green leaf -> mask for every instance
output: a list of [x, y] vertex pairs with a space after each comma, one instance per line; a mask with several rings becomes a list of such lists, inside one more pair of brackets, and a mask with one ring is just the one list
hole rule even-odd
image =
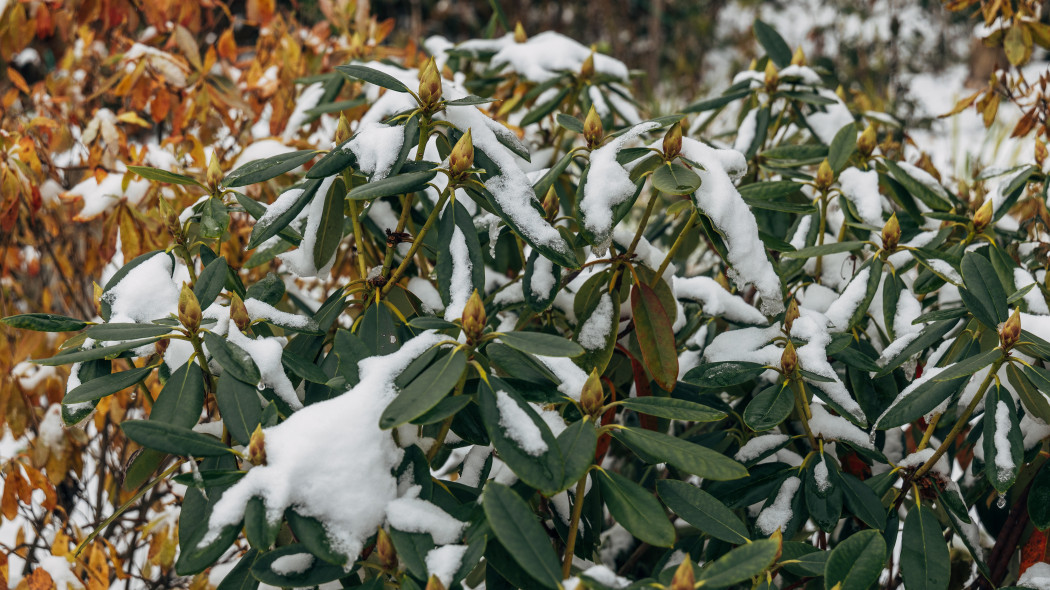
[[759, 432], [772, 429], [785, 420], [791, 412], [795, 405], [795, 396], [793, 391], [786, 382], [781, 384], [776, 384], [764, 390], [754, 397], [744, 410], [743, 417], [745, 423], [753, 430]]
[[383, 197], [413, 193], [423, 189], [436, 175], [436, 170], [424, 170], [412, 172], [403, 172], [397, 175], [377, 180], [355, 187], [345, 197], [352, 200], [370, 200]]
[[959, 290], [959, 294], [967, 308], [986, 328], [997, 330], [999, 325], [1008, 319], [1007, 297], [991, 263], [986, 258], [975, 252], [967, 252], [963, 258], [961, 268], [964, 288]]
[[530, 332], [517, 331], [513, 332], [499, 333], [500, 341], [514, 349], [524, 352], [543, 356], [558, 357], [575, 357], [583, 354], [584, 350], [581, 346], [560, 336], [538, 332]]
[[[491, 376], [488, 382], [482, 381], [479, 385], [477, 399], [484, 428], [499, 456], [522, 481], [549, 496], [561, 490], [564, 479], [564, 467], [559, 443], [547, 425], [534, 409], [519, 396], [506, 382]], [[528, 418], [539, 433], [547, 450], [536, 454], [532, 454], [524, 450], [519, 442], [509, 436], [505, 427], [500, 424], [505, 421], [499, 408], [497, 400], [498, 392], [506, 393], [510, 398]]]
[[688, 483], [678, 480], [662, 479], [657, 482], [657, 490], [661, 499], [673, 512], [690, 524], [717, 539], [734, 544], [749, 543], [750, 537], [746, 527], [736, 515], [723, 504], [708, 493]]
[[456, 386], [467, 366], [466, 355], [457, 349], [434, 362], [401, 390], [391, 403], [387, 406], [378, 423], [383, 430], [395, 427], [415, 419], [434, 407]]
[[703, 100], [693, 104], [682, 110], [683, 113], [694, 113], [717, 109], [721, 108], [734, 101], [749, 96], [751, 93], [750, 89], [745, 88], [725, 93], [719, 96]]
[[172, 332], [173, 327], [154, 324], [122, 323], [105, 323], [89, 326], [85, 332], [87, 336], [97, 341], [122, 341], [145, 338], [149, 338], [166, 335]]
[[683, 381], [703, 387], [712, 389], [725, 388], [749, 382], [759, 376], [766, 371], [766, 367], [758, 363], [739, 361], [727, 361], [723, 362], [706, 363], [689, 370], [683, 377]]
[[791, 63], [792, 53], [788, 45], [775, 29], [769, 25], [761, 21], [756, 19], [753, 26], [754, 34], [757, 40], [778, 68], [785, 68]]
[[837, 545], [828, 557], [824, 572], [826, 589], [851, 590], [866, 590], [878, 581], [883, 569], [887, 553], [886, 543], [879, 531], [873, 530], [865, 530], [855, 533]]
[[226, 187], [236, 187], [249, 185], [269, 180], [294, 169], [313, 159], [318, 152], [314, 150], [300, 150], [249, 162], [228, 174], [221, 183]]
[[650, 396], [644, 397], [629, 398], [616, 403], [621, 406], [639, 413], [664, 418], [700, 422], [711, 422], [720, 420], [726, 417], [726, 413], [694, 402], [675, 398]]
[[402, 93], [409, 93], [410, 91], [404, 84], [392, 76], [380, 71], [366, 66], [350, 64], [348, 65], [337, 66], [336, 70], [352, 79], [363, 81], [391, 90]]
[[696, 173], [677, 162], [671, 162], [659, 167], [652, 174], [653, 187], [662, 192], [671, 195], [686, 195], [694, 193], [700, 186], [702, 180]]
[[136, 368], [116, 373], [112, 373], [83, 383], [67, 393], [61, 403], [68, 405], [77, 404], [95, 400], [111, 395], [135, 385], [145, 379], [156, 365]]
[[331, 545], [325, 525], [316, 518], [300, 514], [297, 509], [293, 508], [285, 512], [286, 519], [290, 528], [295, 537], [302, 542], [310, 553], [331, 564], [342, 566], [347, 562], [348, 556], [334, 549]]
[[199, 228], [199, 237], [205, 239], [219, 239], [228, 228], [230, 219], [228, 209], [220, 197], [211, 197], [203, 204]]
[[44, 366], [55, 366], [93, 360], [116, 358], [121, 353], [157, 342], [160, 338], [155, 337], [138, 340], [127, 341], [111, 345], [80, 350], [75, 350], [71, 352], [65, 351], [53, 357], [42, 359], [32, 359], [33, 363]]
[[843, 498], [849, 511], [863, 522], [872, 528], [881, 530], [885, 528], [887, 517], [887, 509], [882, 503], [879, 497], [869, 486], [849, 473], [839, 473], [839, 479], [843, 484]]
[[312, 179], [319, 179], [324, 178], [338, 174], [349, 168], [357, 165], [356, 155], [351, 150], [346, 148], [346, 144], [351, 140], [347, 140], [334, 148], [326, 154], [311, 167], [305, 174], [305, 178]]
[[390, 538], [394, 545], [398, 558], [403, 566], [407, 569], [410, 574], [420, 579], [426, 579], [427, 569], [424, 556], [435, 547], [430, 534], [410, 533], [401, 531], [392, 527], [389, 531]]
[[523, 127], [536, 123], [555, 110], [569, 94], [571, 92], [571, 88], [567, 86], [560, 89], [553, 98], [543, 103], [536, 106], [524, 115], [519, 125]]
[[483, 510], [493, 533], [506, 550], [524, 570], [545, 588], [559, 588], [562, 579], [559, 562], [548, 537], [535, 515], [524, 500], [508, 487], [490, 480], [486, 485], [482, 497]]
[[891, 176], [913, 196], [921, 201], [935, 211], [949, 211], [952, 206], [933, 190], [914, 178], [906, 172], [895, 162], [889, 159], [882, 160]]
[[1050, 401], [1047, 397], [1050, 392], [1050, 374], [1044, 369], [1027, 364], [1021, 371], [1011, 362], [1007, 367], [1008, 377], [1018, 393], [1019, 397], [1027, 412], [1050, 424]]
[[[1005, 494], [1013, 485], [1024, 462], [1024, 454], [1023, 437], [1020, 429], [1018, 415], [1011, 396], [1007, 389], [996, 382], [989, 390], [985, 402], [985, 409], [983, 423], [983, 449], [985, 453], [984, 470], [987, 479], [1000, 494]], [[1004, 455], [1010, 459], [1010, 467], [1002, 468], [995, 459]], [[999, 443], [1004, 437], [1009, 448], [1003, 449]], [[1001, 424], [1004, 417], [1007, 424]], [[1004, 425], [1006, 432], [1002, 432]]]
[[1003, 354], [1001, 350], [996, 348], [978, 354], [952, 364], [931, 378], [932, 381], [939, 382], [949, 381], [963, 377], [969, 376], [986, 367], [991, 364]]
[[671, 547], [675, 540], [675, 531], [659, 501], [647, 490], [629, 479], [617, 473], [601, 469], [596, 471], [596, 477], [601, 488], [602, 496], [610, 513], [617, 522], [638, 539], [658, 547]]
[[202, 184], [191, 177], [156, 168], [141, 166], [127, 166], [127, 170], [136, 174], [145, 179], [160, 182], [172, 184], [197, 186], [204, 188]]
[[856, 241], [846, 241], [803, 248], [790, 252], [783, 253], [781, 257], [788, 258], [808, 258], [858, 250], [866, 244], [864, 242]]
[[656, 293], [648, 284], [643, 282], [634, 284], [631, 293], [631, 304], [636, 335], [646, 368], [660, 387], [667, 391], [672, 391], [677, 381], [679, 366], [672, 321]]
[[1032, 482], [1027, 501], [1028, 514], [1035, 527], [1041, 531], [1047, 530], [1050, 526], [1050, 463], [1044, 463]]
[[578, 118], [561, 113], [556, 115], [556, 120], [559, 125], [571, 131], [582, 134], [584, 130], [582, 122]]
[[149, 419], [168, 423], [187, 428], [192, 428], [200, 420], [205, 398], [204, 376], [200, 366], [193, 362], [187, 362], [171, 374], [150, 410]]
[[246, 249], [253, 249], [272, 237], [285, 230], [313, 198], [322, 182], [320, 179], [313, 179], [298, 187], [293, 187], [287, 190], [301, 190], [300, 194], [294, 200], [289, 207], [277, 215], [261, 223], [255, 223]]
[[298, 355], [286, 348], [282, 354], [282, 365], [293, 374], [311, 383], [324, 384], [328, 382], [330, 378], [322, 368]]
[[667, 462], [684, 471], [714, 481], [725, 481], [745, 477], [749, 474], [744, 466], [721, 453], [704, 446], [658, 432], [636, 428], [617, 428], [612, 433], [615, 438], [640, 454], [644, 459], [655, 458], [662, 462]]
[[[172, 478], [173, 482], [200, 489], [206, 489], [212, 487], [225, 487], [233, 484], [243, 478], [247, 471], [207, 470], [199, 470], [195, 472], [183, 473]], [[154, 452], [162, 459], [167, 457], [167, 454], [159, 453], [148, 449], [143, 452]], [[137, 486], [128, 488], [134, 490]]]
[[445, 103], [445, 107], [450, 106], [454, 107], [461, 106], [467, 106], [485, 104], [495, 102], [495, 99], [481, 97], [473, 95], [468, 95], [458, 99], [448, 101]]
[[820, 144], [803, 144], [799, 145], [789, 144], [774, 147], [765, 151], [760, 154], [763, 158], [775, 160], [798, 160], [819, 162], [826, 158], [828, 154], [828, 147]]
[[338, 179], [324, 197], [324, 203], [313, 249], [313, 258], [316, 268], [324, 268], [335, 254], [342, 239], [344, 223], [343, 206], [345, 200], [344, 187], [342, 179]]
[[248, 384], [254, 385], [258, 383], [261, 377], [259, 370], [251, 356], [239, 346], [222, 337], [207, 331], [204, 336], [205, 343], [210, 353], [223, 369], [234, 377]]
[[880, 378], [887, 375], [914, 355], [929, 348], [935, 343], [940, 342], [944, 335], [948, 333], [958, 323], [954, 318], [934, 323], [923, 329], [919, 336], [884, 365], [881, 371], [876, 374], [874, 378]]
[[757, 182], [739, 187], [738, 191], [742, 197], [748, 200], [754, 201], [778, 199], [797, 192], [805, 185], [792, 181], [783, 180], [779, 181]]
[[[805, 471], [805, 501], [811, 519], [819, 528], [827, 532], [833, 532], [840, 519], [843, 501], [842, 485], [840, 485], [839, 468], [833, 457], [825, 454], [821, 454], [807, 464]], [[822, 464], [827, 468], [826, 479], [827, 487], [822, 489], [816, 478], [816, 468]]]
[[197, 279], [193, 289], [201, 309], [206, 309], [214, 302], [225, 286], [229, 267], [225, 257], [219, 257], [206, 265]]
[[246, 537], [251, 546], [261, 550], [269, 549], [276, 541], [284, 519], [277, 519], [277, 523], [271, 523], [269, 517], [266, 513], [265, 501], [258, 495], [250, 497], [245, 507], [244, 518], [244, 529]]
[[900, 564], [901, 574], [908, 590], [947, 590], [950, 579], [950, 554], [944, 538], [941, 526], [934, 512], [925, 503], [911, 509], [906, 518], [903, 530]]
[[[559, 447], [562, 455], [561, 460], [564, 467], [564, 473], [562, 487], [568, 489], [584, 476], [593, 463], [598, 439], [597, 433], [593, 422], [589, 420], [579, 420], [567, 427], [557, 438]], [[583, 501], [583, 498], [577, 498], [576, 501]]]
[[445, 207], [438, 222], [438, 243], [445, 245], [451, 244], [458, 229], [469, 261], [469, 285], [453, 284], [454, 280], [456, 262], [450, 248], [444, 246], [438, 250], [435, 268], [437, 277], [437, 288], [445, 306], [452, 304], [452, 292], [466, 291], [468, 295], [475, 290], [483, 294], [485, 282], [485, 264], [479, 239], [472, 217], [462, 203], [458, 201], [449, 202]]
[[[252, 575], [261, 582], [272, 586], [283, 587], [310, 587], [334, 581], [347, 575], [342, 567], [334, 564], [328, 563], [311, 555], [305, 544], [286, 545], [260, 555], [251, 568]], [[279, 572], [274, 568], [274, 564], [278, 559], [305, 553], [313, 557], [312, 562], [304, 571], [290, 573], [283, 571]]]
[[731, 551], [712, 563], [705, 566], [701, 571], [697, 581], [703, 588], [714, 589], [725, 588], [744, 581], [756, 576], [767, 570], [773, 564], [780, 549], [780, 541], [772, 539], [761, 539], [741, 546]]
[[[522, 282], [523, 291], [526, 303], [534, 311], [538, 313], [543, 311], [550, 307], [559, 291], [561, 286], [562, 268], [547, 259], [537, 250], [533, 250], [528, 257]], [[536, 281], [538, 268], [540, 272], [540, 280]], [[543, 282], [549, 282], [549, 286], [543, 286]]]
[[216, 590], [257, 590], [259, 582], [251, 573], [251, 567], [254, 563], [258, 555], [258, 551], [254, 549], [250, 549], [240, 558], [236, 564], [217, 586]]
[[88, 322], [55, 314], [41, 313], [31, 313], [11, 316], [0, 319], [0, 323], [8, 325], [14, 328], [48, 332], [63, 332], [80, 330], [87, 326]]
[[876, 426], [879, 430], [884, 430], [909, 423], [930, 412], [943, 402], [956, 394], [967, 382], [967, 378], [959, 378], [954, 380], [939, 382], [932, 379], [925, 381], [917, 387], [907, 396], [893, 404], [877, 421]]
[[123, 431], [128, 438], [145, 447], [180, 456], [207, 457], [222, 456], [234, 452], [219, 440], [213, 437], [196, 432], [188, 428], [162, 422], [141, 420], [127, 420], [120, 425]]
[[833, 171], [837, 174], [844, 170], [849, 160], [856, 152], [856, 145], [858, 134], [856, 125], [853, 121], [844, 126], [837, 132], [830, 145], [828, 153], [828, 161]]
[[225, 372], [219, 377], [215, 397], [224, 423], [230, 433], [239, 444], [248, 445], [252, 433], [260, 423], [262, 415], [262, 407], [256, 387], [246, 383], [236, 378], [229, 372]]

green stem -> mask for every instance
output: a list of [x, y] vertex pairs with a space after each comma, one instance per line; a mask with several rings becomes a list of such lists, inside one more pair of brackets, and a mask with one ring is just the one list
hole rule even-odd
[[626, 255], [628, 258], [632, 255], [643, 234], [648, 222], [650, 216], [658, 200], [658, 196], [655, 191], [651, 196], [635, 234], [635, 235], [627, 250]]
[[[827, 219], [828, 201], [828, 196], [825, 192], [821, 197], [821, 203], [818, 238], [818, 246], [824, 246]], [[815, 270], [814, 275], [817, 283], [821, 283], [822, 271], [822, 256], [818, 256], [815, 263]]]
[[1003, 357], [994, 362], [992, 366], [973, 399], [964, 411], [944, 440], [931, 457], [918, 469], [913, 473], [912, 480], [928, 473], [936, 463], [944, 454], [955, 439], [967, 424], [970, 418], [983, 398], [989, 386], [1006, 358], [1004, 353]]
[[698, 212], [694, 211], [683, 227], [655, 273], [653, 280], [654, 285], [663, 275], [677, 251], [681, 246], [688, 232], [699, 220]]
[[[434, 443], [426, 455], [428, 464], [435, 458], [443, 445], [451, 426], [454, 416], [449, 416], [443, 422]], [[470, 370], [464, 370], [453, 392], [453, 396], [461, 395], [466, 382]]]
[[810, 415], [807, 401], [801, 381], [797, 379], [789, 379], [790, 386], [795, 393], [795, 404], [798, 415], [808, 439], [814, 449], [818, 449], [818, 444], [815, 437], [812, 432], [808, 423]]
[[365, 258], [365, 248], [363, 242], [363, 231], [360, 219], [360, 205], [357, 200], [350, 200], [349, 205], [351, 214], [353, 230], [357, 255], [358, 267], [361, 280], [367, 276], [367, 268]]
[[570, 576], [577, 534], [581, 517], [588, 474], [586, 472], [577, 483], [575, 494], [575, 500], [568, 533], [562, 569], [562, 578], [567, 580]]
[[424, 236], [430, 230], [443, 208], [451, 193], [451, 182], [441, 194], [433, 210], [422, 227], [414, 238], [409, 251], [406, 254], [399, 265], [390, 276], [380, 292], [381, 295], [386, 295], [392, 287], [400, 278], [406, 270], [416, 252], [422, 244]]

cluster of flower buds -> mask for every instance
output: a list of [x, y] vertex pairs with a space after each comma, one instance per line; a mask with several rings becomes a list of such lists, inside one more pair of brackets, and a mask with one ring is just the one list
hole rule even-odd
[[583, 386], [580, 397], [580, 404], [584, 413], [595, 418], [600, 414], [603, 407], [604, 397], [604, 392], [603, 387], [596, 369], [592, 369], [591, 373]]
[[831, 167], [826, 157], [819, 165], [815, 180], [815, 187], [823, 193], [825, 194], [834, 182], [835, 178], [834, 172]]
[[999, 332], [1000, 344], [1004, 350], [1009, 350], [1020, 340], [1021, 332], [1021, 322], [1019, 312], [1016, 308], [1012, 315], [1004, 322], [999, 326]]
[[469, 129], [457, 142], [449, 156], [449, 168], [452, 183], [461, 181], [466, 178], [473, 166], [474, 156], [474, 149], [472, 141], [471, 130]]
[[691, 559], [687, 554], [686, 559], [683, 560], [676, 570], [672, 579], [670, 590], [693, 590], [695, 586], [695, 573]]
[[788, 340], [783, 351], [781, 359], [781, 371], [783, 375], [788, 376], [793, 375], [796, 371], [798, 367], [798, 359], [796, 351], [792, 342]]
[[251, 322], [250, 316], [248, 314], [244, 303], [238, 295], [235, 293], [231, 295], [230, 308], [230, 318], [242, 332], [248, 328]]
[[670, 161], [680, 154], [682, 146], [682, 126], [681, 121], [677, 122], [667, 131], [663, 140], [663, 153], [665, 161]]
[[587, 147], [593, 150], [599, 146], [604, 136], [604, 131], [601, 119], [597, 113], [593, 103], [583, 123], [583, 133], [584, 137], [587, 142]]
[[552, 184], [548, 190], [542, 203], [546, 220], [552, 224], [560, 209], [559, 198]]
[[899, 222], [895, 213], [893, 213], [890, 218], [883, 227], [881, 235], [883, 246], [883, 250], [887, 253], [892, 253], [896, 251], [898, 246], [901, 235], [901, 230]]
[[257, 425], [250, 438], [248, 449], [248, 459], [251, 464], [256, 465], [266, 465], [267, 459], [265, 445], [265, 434], [260, 425]]
[[487, 322], [487, 317], [483, 301], [476, 289], [465, 305], [461, 318], [462, 328], [466, 336], [468, 343], [474, 343], [482, 336]]
[[420, 81], [418, 89], [418, 94], [420, 102], [420, 106], [428, 113], [437, 112], [442, 96], [442, 86], [441, 77], [434, 58], [431, 58], [424, 67], [420, 75]]
[[776, 68], [772, 60], [767, 60], [764, 72], [764, 81], [767, 92], [773, 92], [779, 84], [779, 76]]
[[377, 532], [376, 547], [376, 552], [380, 565], [387, 574], [397, 572], [398, 560], [394, 545], [389, 535], [384, 529], [380, 527]]
[[213, 152], [207, 169], [206, 180], [207, 184], [213, 195], [216, 194], [223, 180], [223, 174], [218, 160], [218, 156]]
[[790, 335], [794, 321], [800, 317], [800, 309], [796, 298], [792, 297], [788, 305], [786, 310], [783, 325], [784, 323], [784, 332], [786, 335]]
[[975, 213], [973, 219], [973, 224], [974, 232], [978, 234], [982, 233], [991, 223], [993, 219], [993, 204], [992, 199], [988, 198], [984, 203]]
[[179, 319], [183, 326], [189, 331], [195, 333], [199, 328], [202, 317], [201, 309], [198, 301], [193, 291], [188, 285], [184, 284], [179, 297], [178, 306], [178, 313]]
[[875, 129], [873, 126], [869, 124], [859, 137], [856, 144], [859, 154], [865, 159], [869, 159], [874, 150], [877, 146], [877, 137]]

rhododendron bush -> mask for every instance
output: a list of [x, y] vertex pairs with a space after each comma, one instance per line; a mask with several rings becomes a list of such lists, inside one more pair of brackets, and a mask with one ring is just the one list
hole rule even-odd
[[[61, 438], [122, 440], [122, 479], [94, 485], [116, 499], [104, 522], [38, 539], [61, 549], [34, 561], [58, 587], [104, 587], [133, 573], [139, 581], [194, 576], [196, 587], [541, 588], [930, 588], [1049, 587], [1050, 468], [1044, 467], [1050, 423], [1050, 309], [1047, 304], [1045, 121], [1035, 105], [1014, 135], [1035, 135], [1034, 148], [1008, 169], [987, 169], [969, 181], [949, 182], [926, 155], [908, 158], [909, 132], [888, 114], [857, 110], [831, 71], [813, 66], [763, 21], [753, 23], [760, 56], [727, 87], [675, 114], [650, 118], [634, 98], [627, 66], [556, 32], [528, 35], [521, 27], [497, 37], [453, 43], [437, 36], [398, 52], [377, 49], [385, 33], [360, 22], [312, 63], [293, 86], [277, 66], [247, 68], [247, 88], [261, 89], [251, 105], [208, 106], [240, 92], [214, 79], [225, 41], [189, 67], [150, 45], [135, 44], [119, 59], [169, 83], [209, 89], [190, 114], [154, 117], [161, 141], [124, 152], [120, 123], [138, 125], [137, 115], [97, 109], [80, 139], [103, 138], [87, 160], [110, 170], [78, 184], [82, 219], [109, 209], [108, 191], [151, 208], [152, 234], [129, 252], [124, 221], [119, 226], [124, 258], [100, 277], [86, 311], [11, 315], [2, 321], [14, 329], [63, 334], [32, 361], [39, 371], [69, 368], [62, 402], [43, 410], [34, 453], [57, 452]], [[57, 506], [54, 486], [29, 484], [53, 473], [27, 454], [5, 466], [4, 517], [11, 521], [21, 505]], [[1023, 7], [1013, 13], [999, 3], [981, 16], [1013, 31], [988, 38], [1011, 54], [1050, 41]], [[1016, 70], [982, 92], [995, 97], [1035, 92]], [[151, 529], [171, 529], [145, 556], [135, 552]], [[291, 38], [257, 49], [256, 59], [298, 47]], [[143, 515], [131, 529], [112, 528], [133, 510]], [[119, 572], [100, 565], [128, 550]], [[173, 43], [184, 50], [193, 35], [175, 32]], [[987, 115], [990, 98], [967, 98]], [[156, 85], [143, 93], [158, 112]], [[64, 505], [53, 518], [73, 518]]]

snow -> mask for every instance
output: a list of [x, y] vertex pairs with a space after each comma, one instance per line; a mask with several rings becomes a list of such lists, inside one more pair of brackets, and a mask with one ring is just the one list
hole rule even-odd
[[825, 316], [802, 308], [800, 317], [795, 320], [792, 326], [791, 337], [804, 339], [807, 343], [796, 349], [800, 367], [830, 380], [813, 382], [812, 386], [822, 390], [827, 396], [855, 419], [863, 421], [865, 416], [857, 401], [853, 399], [828, 360], [826, 350], [831, 341], [831, 336], [826, 326], [827, 320]]
[[38, 442], [49, 448], [58, 446], [65, 439], [65, 427], [62, 420], [60, 404], [51, 404], [48, 407], [43, 418], [40, 422], [37, 437]]
[[386, 178], [397, 160], [405, 140], [405, 127], [401, 125], [389, 126], [370, 122], [361, 125], [356, 134], [343, 148], [354, 153], [357, 159], [357, 167], [374, 181]]
[[236, 170], [250, 162], [289, 153], [296, 150], [287, 146], [275, 139], [263, 139], [252, 143], [242, 150], [235, 161], [231, 170]]
[[1023, 446], [1026, 451], [1029, 450], [1046, 438], [1050, 436], [1050, 426], [1041, 420], [1029, 414], [1026, 414], [1020, 418], [1020, 429], [1023, 434]]
[[867, 267], [857, 273], [843, 291], [840, 297], [831, 304], [825, 313], [832, 326], [834, 332], [844, 332], [849, 326], [849, 321], [867, 294], [868, 285], [871, 269]]
[[704, 314], [712, 317], [724, 319], [731, 322], [746, 324], [767, 324], [766, 318], [760, 311], [747, 303], [740, 297], [729, 292], [715, 280], [706, 276], [698, 276], [689, 278], [673, 277], [673, 290], [677, 298], [695, 301], [701, 304]]
[[464, 235], [458, 226], [455, 226], [448, 248], [448, 252], [452, 262], [452, 272], [449, 284], [449, 303], [444, 312], [444, 320], [453, 321], [461, 318], [465, 307], [473, 291], [472, 272], [472, 263], [469, 249]]
[[518, 444], [529, 455], [538, 456], [547, 451], [548, 447], [542, 436], [541, 431], [527, 414], [509, 394], [501, 390], [496, 392], [497, 404], [500, 416], [499, 424], [504, 430], [507, 436]]
[[425, 558], [427, 570], [431, 575], [437, 576], [446, 588], [450, 588], [455, 575], [461, 566], [463, 557], [468, 549], [468, 545], [446, 545], [429, 550]]
[[317, 267], [314, 258], [314, 248], [318, 237], [320, 224], [324, 209], [325, 198], [336, 177], [332, 176], [325, 179], [321, 182], [311, 201], [304, 210], [307, 221], [302, 233], [303, 238], [298, 249], [278, 255], [291, 272], [300, 277], [323, 277], [327, 276], [334, 261], [334, 252], [332, 259], [323, 262], [321, 268]]
[[820, 492], [825, 492], [831, 485], [829, 478], [829, 472], [825, 457], [821, 453], [819, 461], [814, 467], [814, 476], [817, 487]]
[[830, 145], [838, 131], [847, 124], [854, 123], [854, 119], [848, 108], [836, 94], [825, 88], [815, 88], [816, 93], [824, 98], [834, 100], [834, 104], [824, 105], [825, 111], [819, 111], [806, 115], [806, 122], [823, 144]]
[[64, 556], [46, 555], [37, 558], [37, 567], [46, 571], [51, 577], [55, 590], [81, 590], [85, 587], [80, 580], [73, 572], [73, 566]]
[[264, 430], [267, 464], [255, 467], [225, 492], [215, 505], [208, 523], [209, 531], [203, 543], [214, 541], [222, 527], [235, 525], [242, 520], [247, 501], [254, 496], [263, 497], [269, 518], [276, 521], [286, 508], [294, 506], [302, 515], [318, 518], [325, 526], [334, 550], [349, 557], [351, 566], [367, 540], [386, 519], [387, 505], [397, 498], [397, 481], [392, 472], [400, 464], [403, 452], [395, 443], [390, 432], [379, 429], [379, 417], [396, 394], [394, 379], [416, 358], [445, 337], [428, 330], [403, 344], [401, 349], [389, 355], [364, 359], [359, 364], [360, 382], [344, 394], [297, 411], [280, 424]]
[[745, 154], [753, 142], [757, 131], [757, 115], [760, 109], [755, 108], [748, 111], [744, 118], [741, 122], [733, 145], [733, 149]]
[[407, 289], [420, 299], [424, 312], [430, 314], [437, 314], [444, 310], [444, 306], [439, 293], [430, 281], [419, 277], [411, 277], [407, 285]]
[[742, 153], [732, 150], [716, 149], [690, 138], [683, 138], [682, 155], [700, 164], [704, 168], [696, 170], [701, 179], [701, 185], [694, 195], [695, 203], [711, 220], [714, 225], [724, 236], [732, 269], [730, 275], [739, 288], [752, 283], [758, 290], [762, 299], [761, 307], [764, 314], [773, 315], [783, 311], [780, 279], [766, 256], [763, 243], [759, 237], [757, 223], [753, 214], [732, 182], [747, 172], [747, 162]]
[[570, 359], [565, 357], [549, 357], [535, 354], [535, 358], [545, 365], [561, 382], [557, 387], [558, 391], [575, 401], [579, 401], [582, 390], [588, 376], [583, 370]]
[[[903, 469], [910, 470], [917, 469], [926, 463], [935, 454], [935, 448], [931, 446], [922, 450], [913, 452], [897, 463], [897, 467]], [[932, 472], [938, 473], [947, 478], [951, 472], [947, 457], [943, 455], [931, 469]]]
[[874, 446], [867, 433], [840, 416], [833, 416], [821, 404], [813, 403], [810, 407], [812, 416], [809, 420], [809, 425], [813, 434], [826, 440], [832, 439], [850, 443], [855, 446], [873, 450]]
[[1029, 566], [1020, 576], [1017, 582], [1017, 586], [1039, 590], [1050, 590], [1050, 564], [1043, 562], [1038, 562]]
[[[1044, 315], [1050, 315], [1050, 310], [1041, 291], [1036, 284], [1029, 292], [1025, 294], [1023, 298], [1027, 305], [1030, 313]], [[1032, 284], [1035, 284], [1035, 280], [1029, 272], [1022, 268], [1015, 268], [1013, 278], [1016, 290], [1019, 290]]]
[[88, 221], [110, 210], [121, 200], [125, 200], [132, 205], [136, 205], [142, 201], [151, 185], [149, 181], [141, 179], [130, 180], [125, 190], [122, 186], [124, 175], [117, 173], [111, 173], [106, 175], [100, 183], [94, 175], [88, 176], [81, 182], [62, 194], [63, 198], [74, 200], [78, 199], [82, 200], [82, 208], [73, 219], [77, 221]]
[[179, 289], [172, 280], [173, 266], [171, 256], [159, 253], [152, 256], [131, 270], [114, 286], [105, 293], [102, 299], [110, 304], [111, 314], [109, 322], [148, 323], [156, 319], [167, 317], [169, 313], [176, 313], [178, 308]]
[[[474, 40], [461, 44], [457, 48], [472, 51], [497, 51], [491, 60], [492, 67], [502, 70], [510, 70], [533, 82], [545, 82], [555, 78], [562, 72], [579, 73], [584, 62], [591, 54], [591, 50], [573, 39], [552, 31], [547, 31], [531, 37], [524, 43], [515, 43], [511, 32], [499, 39], [487, 41]], [[594, 64], [595, 72], [627, 81], [629, 74], [627, 67], [620, 61], [605, 55], [594, 53]]]
[[287, 576], [302, 573], [308, 570], [313, 564], [315, 559], [313, 555], [309, 553], [296, 553], [282, 556], [274, 560], [271, 565], [271, 570], [279, 575]]
[[612, 324], [613, 306], [611, 296], [607, 293], [603, 293], [596, 308], [580, 329], [577, 342], [586, 349], [592, 351], [601, 349], [605, 347], [608, 334]]
[[553, 273], [553, 263], [542, 255], [538, 255], [533, 264], [533, 270], [531, 274], [530, 289], [533, 295], [540, 299], [546, 299], [554, 289], [556, 284], [555, 277]]
[[466, 526], [464, 522], [457, 520], [446, 512], [428, 501], [415, 497], [420, 491], [419, 486], [414, 486], [406, 492], [405, 496], [391, 501], [387, 506], [387, 521], [391, 527], [405, 532], [416, 533], [427, 533], [431, 535], [435, 543], [442, 545], [456, 542], [461, 536]]
[[1000, 483], [1008, 481], [1013, 476], [1016, 466], [1013, 460], [1009, 435], [1011, 428], [1011, 411], [1004, 401], [998, 400], [995, 410], [995, 424], [994, 443], [995, 455], [994, 460], [997, 470], [997, 477]]
[[793, 516], [792, 501], [801, 484], [801, 480], [797, 477], [791, 476], [784, 481], [773, 503], [763, 509], [756, 520], [756, 525], [764, 535], [771, 535], [786, 526]]
[[302, 90], [295, 104], [295, 108], [289, 118], [284, 130], [282, 138], [285, 142], [291, 142], [297, 136], [309, 117], [305, 112], [315, 107], [323, 97], [325, 93], [324, 85], [320, 82], [315, 82]]
[[658, 124], [654, 122], [647, 122], [633, 127], [599, 148], [591, 151], [589, 169], [582, 199], [576, 204], [584, 225], [595, 237], [595, 241], [601, 245], [607, 243], [613, 227], [613, 209], [629, 199], [637, 190], [635, 183], [631, 180], [629, 172], [616, 161], [617, 154], [630, 143], [641, 135], [657, 128]]
[[744, 462], [753, 460], [765, 453], [786, 443], [790, 438], [787, 434], [774, 433], [757, 436], [751, 439], [737, 451], [734, 457], [737, 461]]
[[254, 339], [245, 336], [238, 330], [234, 329], [229, 331], [228, 338], [229, 342], [238, 346], [247, 352], [252, 358], [259, 370], [261, 384], [272, 388], [276, 394], [294, 410], [302, 409], [303, 405], [298, 396], [293, 385], [284, 371], [281, 360], [283, 355], [284, 345], [283, 339], [272, 337], [261, 337]]
[[868, 225], [881, 228], [883, 224], [882, 217], [882, 198], [879, 192], [879, 183], [878, 174], [875, 170], [861, 171], [855, 168], [850, 168], [843, 171], [839, 178], [842, 195], [854, 205], [861, 220]]
[[268, 320], [280, 326], [286, 326], [299, 329], [304, 329], [310, 324], [310, 319], [302, 315], [281, 311], [270, 305], [253, 297], [243, 301], [246, 310], [252, 321], [259, 320]]

